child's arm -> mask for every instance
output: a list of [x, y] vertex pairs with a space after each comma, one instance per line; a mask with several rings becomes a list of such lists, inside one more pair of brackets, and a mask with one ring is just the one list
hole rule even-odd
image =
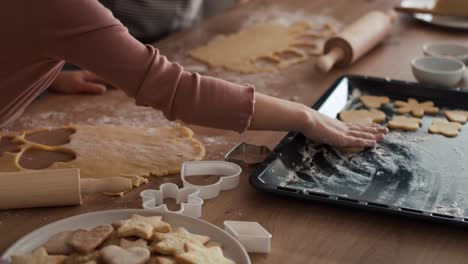
[[[255, 93], [254, 88], [249, 85], [238, 85], [218, 79], [187, 72], [179, 65], [170, 62], [153, 47], [143, 45], [131, 36], [121, 24], [114, 18], [110, 12], [94, 0], [67, 1], [59, 0], [38, 1], [29, 17], [41, 30], [33, 36], [40, 44], [41, 54], [52, 59], [65, 60], [84, 69], [90, 70], [123, 90], [130, 96], [135, 98], [137, 104], [160, 109], [169, 120], [179, 119], [188, 123], [238, 131], [242, 132], [248, 128], [266, 130], [298, 130], [317, 141], [340, 146], [366, 146], [375, 144], [375, 140], [381, 139], [383, 130], [372, 128], [346, 125], [338, 121], [327, 118], [299, 104]], [[255, 95], [257, 101], [255, 106]]]
[[113, 17], [111, 12], [94, 0], [67, 1], [57, 0], [48, 0], [34, 5], [27, 14], [29, 24], [25, 28], [38, 28], [42, 30], [30, 30], [31, 38], [41, 45], [34, 46], [32, 52], [39, 53], [41, 58], [49, 59], [51, 64], [64, 60], [96, 74], [124, 91], [130, 96], [135, 98], [138, 105], [153, 107], [162, 111], [166, 118], [173, 120], [178, 119], [188, 123], [225, 129], [241, 132], [246, 130], [253, 112], [254, 98], [254, 87], [247, 85], [240, 85], [209, 77], [184, 71], [180, 65], [171, 62], [156, 49], [151, 46], [142, 44], [130, 35], [120, 22]]
[[383, 139], [388, 130], [380, 126], [363, 126], [346, 124], [335, 119], [332, 119], [304, 105], [257, 93], [254, 113], [249, 130], [256, 130], [291, 131], [298, 131], [318, 143], [323, 143], [341, 147], [364, 146], [374, 146], [376, 142]]

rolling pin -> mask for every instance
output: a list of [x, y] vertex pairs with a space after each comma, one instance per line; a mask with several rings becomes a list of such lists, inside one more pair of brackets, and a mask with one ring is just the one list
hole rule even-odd
[[131, 180], [123, 177], [113, 177], [102, 179], [80, 179], [80, 174], [79, 169], [58, 169], [54, 170], [28, 171], [0, 173], [0, 209], [6, 209], [25, 208], [55, 206], [78, 205], [82, 204], [81, 194], [101, 193], [105, 192], [110, 193], [116, 193], [128, 190], [132, 188]]
[[319, 70], [323, 72], [328, 72], [334, 65], [341, 66], [345, 66], [351, 64], [373, 48], [385, 38], [389, 33], [397, 14], [392, 10], [386, 13], [379, 11], [372, 11], [370, 12], [347, 27], [335, 37], [333, 37], [326, 41], [324, 49], [324, 54], [318, 58], [316, 65]]

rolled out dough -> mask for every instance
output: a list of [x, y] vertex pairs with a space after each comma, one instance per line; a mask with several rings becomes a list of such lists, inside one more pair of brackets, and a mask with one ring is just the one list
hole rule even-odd
[[[114, 126], [107, 125], [105, 126], [73, 126], [56, 129], [60, 130], [67, 129], [71, 130], [69, 140], [65, 140], [65, 144], [50, 146], [43, 142], [37, 143], [32, 141], [31, 134], [43, 133], [46, 138], [48, 132], [50, 137], [55, 137], [54, 129], [43, 129], [31, 131], [4, 133], [0, 135], [1, 139], [8, 139], [8, 144], [16, 143], [17, 147], [10, 147], [0, 154], [0, 172], [7, 172], [29, 170], [20, 166], [21, 157], [27, 150], [32, 148], [49, 152], [69, 153], [76, 158], [67, 162], [56, 162], [46, 169], [79, 168], [82, 178], [102, 178], [120, 176], [131, 178], [135, 187], [143, 182], [141, 177], [154, 176], [163, 176], [180, 172], [181, 164], [185, 161], [202, 159], [205, 153], [203, 145], [193, 138], [193, 132], [184, 126], [173, 126], [154, 128], [145, 128]], [[35, 159], [34, 155], [28, 158]], [[15, 150], [9, 152], [9, 148]]]
[[218, 36], [209, 41], [206, 45], [192, 50], [191, 56], [214, 67], [223, 67], [228, 70], [244, 73], [269, 72], [280, 68], [284, 68], [296, 63], [303, 62], [311, 55], [317, 55], [321, 53], [319, 38], [324, 38], [330, 35], [330, 29], [326, 28], [322, 35], [315, 32], [309, 32], [312, 28], [307, 22], [300, 22], [289, 26], [271, 23], [259, 24], [245, 29], [235, 34], [224, 36]]

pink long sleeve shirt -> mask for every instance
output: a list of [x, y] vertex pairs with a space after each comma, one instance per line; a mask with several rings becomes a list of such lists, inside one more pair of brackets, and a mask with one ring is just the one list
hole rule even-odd
[[0, 9], [0, 30], [2, 37], [0, 44], [0, 127], [17, 118], [34, 99], [47, 88], [58, 74], [66, 61], [96, 73], [123, 90], [128, 95], [135, 98], [138, 105], [149, 106], [160, 109], [169, 120], [181, 120], [188, 123], [225, 129], [241, 132], [248, 128], [254, 107], [254, 87], [247, 85], [238, 85], [218, 79], [187, 72], [178, 64], [170, 62], [152, 46], [144, 45], [133, 38], [122, 24], [112, 16], [111, 12], [95, 0], [15, 0], [2, 2]]

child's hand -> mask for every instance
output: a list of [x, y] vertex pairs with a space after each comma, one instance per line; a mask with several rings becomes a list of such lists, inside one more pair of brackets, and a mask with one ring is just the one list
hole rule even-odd
[[311, 109], [310, 114], [309, 122], [306, 122], [304, 127], [301, 132], [307, 137], [318, 143], [322, 143], [339, 147], [370, 147], [375, 146], [377, 142], [383, 139], [388, 130], [388, 129], [379, 125], [365, 126], [361, 125], [347, 124], [335, 119], [332, 119]]
[[330, 118], [304, 105], [288, 101], [262, 94], [256, 93], [255, 97], [256, 103], [253, 117], [251, 121], [250, 130], [257, 130], [294, 131], [299, 131], [312, 140], [317, 143], [321, 143], [339, 147], [370, 147], [376, 145], [376, 142], [383, 139], [388, 130], [384, 127], [377, 125], [367, 126], [347, 124], [335, 119]]
[[107, 89], [108, 87], [112, 87], [112, 85], [100, 77], [91, 72], [82, 70], [78, 70], [74, 71], [61, 71], [57, 77], [48, 89], [55, 92], [73, 94], [80, 93], [103, 94]]

